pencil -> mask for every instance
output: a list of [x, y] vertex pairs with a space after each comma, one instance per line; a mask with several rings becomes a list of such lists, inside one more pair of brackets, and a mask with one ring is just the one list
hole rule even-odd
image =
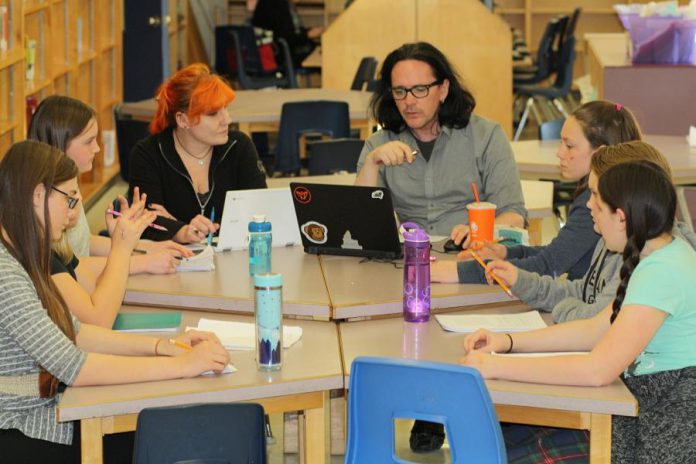
[[[148, 225], [148, 226], [157, 230], [164, 231], [168, 231], [168, 229], [162, 226], [157, 224], [152, 223]], [[107, 213], [111, 214], [119, 218], [122, 214], [119, 212], [112, 209], [107, 209]]]
[[[504, 283], [501, 279], [492, 272], [488, 273], [510, 297], [514, 297], [513, 296], [510, 290]], [[469, 250], [471, 256], [486, 270], [486, 264], [473, 250]]]
[[187, 350], [190, 350], [194, 349], [190, 346], [186, 344], [170, 338], [169, 341], [171, 343], [180, 348]]

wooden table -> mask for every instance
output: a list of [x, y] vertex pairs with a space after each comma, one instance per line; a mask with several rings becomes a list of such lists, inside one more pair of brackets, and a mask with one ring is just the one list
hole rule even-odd
[[[252, 280], [248, 272], [248, 249], [215, 253], [215, 272], [188, 272], [165, 275], [155, 275], [143, 274], [129, 276], [124, 302], [128, 304], [167, 306], [206, 310], [220, 310], [238, 312], [253, 312], [253, 289]], [[272, 267], [274, 271], [283, 274], [283, 310], [286, 315], [305, 316], [328, 320], [330, 314], [330, 303], [317, 257], [304, 253], [302, 247], [274, 247], [272, 251]]]
[[[283, 352], [283, 366], [280, 371], [269, 373], [259, 372], [255, 366], [255, 351], [235, 351], [230, 353], [237, 372], [225, 375], [123, 385], [91, 387], [69, 387], [58, 403], [58, 421], [81, 420], [82, 463], [101, 463], [103, 452], [102, 435], [135, 430], [138, 412], [147, 407], [167, 406], [197, 403], [252, 401], [262, 404], [267, 414], [301, 410], [305, 411], [305, 439], [301, 447], [305, 449], [307, 463], [326, 463], [328, 458], [328, 406], [330, 390], [343, 388], [344, 373], [342, 369], [337, 328], [334, 324], [308, 321], [291, 321], [303, 328], [303, 335], [300, 341]], [[217, 314], [205, 316], [223, 320], [254, 322], [252, 317]], [[185, 312], [181, 327], [196, 325], [201, 313]]]
[[[553, 216], [553, 183], [545, 181], [522, 180], [521, 183], [526, 208], [528, 212], [529, 227], [528, 228], [530, 243], [538, 246], [541, 242], [541, 228], [543, 218]], [[323, 184], [353, 185], [355, 181], [356, 173], [348, 173], [344, 174], [313, 176], [270, 178], [266, 180], [269, 188], [289, 187], [290, 182], [318, 183]]]
[[[229, 107], [229, 111], [232, 123], [237, 125], [240, 131], [249, 134], [256, 132], [273, 132], [278, 131], [280, 120], [281, 108], [284, 103], [313, 100], [323, 100], [344, 101], [348, 103], [351, 123], [351, 127], [360, 130], [361, 139], [367, 139], [371, 133], [374, 123], [368, 115], [368, 108], [372, 93], [360, 91], [311, 88], [297, 89], [235, 90], [236, 97]], [[153, 117], [156, 107], [154, 99], [149, 99], [143, 101], [123, 104], [122, 112], [136, 119], [149, 121]]]
[[[562, 180], [560, 172], [559, 161], [556, 154], [560, 142], [552, 140], [548, 141], [529, 140], [523, 141], [511, 142], [515, 158], [521, 177], [525, 179], [537, 179]], [[645, 135], [645, 141], [656, 147], [668, 160], [672, 169], [675, 184], [680, 185], [696, 183], [696, 149], [689, 146], [684, 136]]]
[[630, 41], [626, 33], [594, 33], [585, 35], [587, 71], [590, 75], [592, 84], [597, 90], [597, 98], [611, 100], [626, 106], [634, 112], [643, 130], [648, 133], [670, 135], [686, 135], [690, 124], [696, 123], [696, 106], [692, 103], [696, 98], [696, 65], [667, 65], [663, 64], [645, 65], [633, 65], [628, 52]]
[[[604, 387], [577, 387], [545, 385], [517, 382], [490, 380], [486, 381], [500, 421], [505, 422], [590, 430], [590, 464], [611, 463], [611, 415], [637, 416], [637, 402], [623, 383], [619, 379]], [[413, 359], [451, 363], [456, 363], [463, 354], [462, 342], [465, 335], [447, 332], [441, 329], [433, 317], [430, 322], [419, 324], [407, 323], [400, 319], [383, 319], [339, 324], [343, 360], [346, 372], [346, 386], [349, 382], [351, 362], [358, 356], [380, 356]], [[501, 307], [494, 311], [512, 312], [510, 308]]]

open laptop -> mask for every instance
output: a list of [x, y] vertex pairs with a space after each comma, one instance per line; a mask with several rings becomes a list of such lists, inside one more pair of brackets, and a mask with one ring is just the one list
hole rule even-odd
[[344, 185], [300, 183], [292, 182], [290, 186], [303, 246], [306, 252], [316, 254], [329, 254], [391, 259], [402, 257], [402, 251], [392, 204], [391, 194], [387, 188]]
[[280, 188], [241, 190], [227, 191], [217, 243], [216, 251], [243, 249], [248, 247], [248, 225], [255, 214], [264, 214], [272, 226], [272, 246], [292, 246], [301, 244], [300, 234], [296, 226], [297, 221], [289, 188]]

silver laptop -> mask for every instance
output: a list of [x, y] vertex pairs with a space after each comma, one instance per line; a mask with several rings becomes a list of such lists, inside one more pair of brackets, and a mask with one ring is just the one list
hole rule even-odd
[[227, 192], [217, 242], [216, 251], [244, 249], [248, 247], [248, 225], [255, 214], [264, 214], [266, 218], [272, 225], [272, 246], [292, 246], [301, 244], [300, 232], [297, 227], [297, 221], [292, 198], [289, 188], [273, 188], [269, 189], [236, 190]]

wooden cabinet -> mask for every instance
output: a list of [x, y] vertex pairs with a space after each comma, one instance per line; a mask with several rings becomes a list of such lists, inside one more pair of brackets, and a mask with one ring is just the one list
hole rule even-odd
[[[75, 97], [91, 105], [97, 113], [100, 129], [113, 129], [113, 108], [122, 98], [122, 0], [0, 0], [0, 6], [5, 6], [8, 11], [9, 40], [7, 50], [0, 52], [0, 157], [4, 155], [11, 144], [25, 138], [27, 127], [27, 107], [52, 94], [62, 94]], [[95, 159], [93, 171], [82, 176], [83, 195], [93, 190], [103, 179], [103, 154]]]

